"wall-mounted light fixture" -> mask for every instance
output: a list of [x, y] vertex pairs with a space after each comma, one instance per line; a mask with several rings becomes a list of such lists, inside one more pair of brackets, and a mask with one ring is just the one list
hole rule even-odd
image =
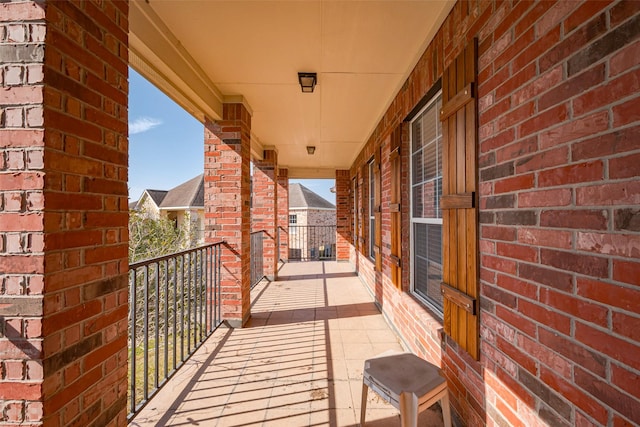
[[317, 83], [317, 74], [308, 72], [299, 72], [298, 77], [300, 86], [303, 93], [312, 93]]
[[313, 155], [315, 152], [316, 147], [314, 146], [306, 146], [307, 152], [309, 155]]

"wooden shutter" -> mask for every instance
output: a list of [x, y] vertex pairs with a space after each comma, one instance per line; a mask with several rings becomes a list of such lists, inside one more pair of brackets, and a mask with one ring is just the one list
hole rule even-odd
[[402, 240], [401, 229], [401, 165], [400, 148], [402, 140], [402, 124], [392, 132], [391, 139], [391, 152], [390, 156], [391, 178], [390, 212], [391, 220], [391, 276], [392, 282], [396, 288], [401, 288], [402, 284], [401, 279], [402, 272], [401, 255]]
[[366, 241], [365, 234], [365, 225], [368, 221], [365, 217], [365, 211], [364, 206], [366, 200], [365, 193], [364, 176], [365, 178], [365, 169], [366, 165], [362, 165], [357, 176], [358, 176], [358, 187], [360, 191], [358, 193], [358, 199], [359, 203], [358, 208], [359, 224], [358, 231], [359, 229], [358, 244], [358, 251], [363, 254], [365, 254]]
[[358, 229], [359, 220], [358, 209], [358, 188], [357, 173], [353, 180], [353, 189], [352, 193], [353, 201], [352, 207], [353, 205], [353, 246], [357, 251], [358, 245], [359, 232]]
[[443, 220], [443, 283], [441, 287], [444, 298], [444, 322], [445, 332], [473, 357], [477, 360], [479, 356], [478, 287], [479, 283], [478, 276], [477, 165], [476, 79], [477, 71], [477, 41], [473, 40], [444, 72], [442, 87], [442, 98], [443, 106], [440, 113], [443, 129], [443, 175], [441, 204]]
[[374, 172], [374, 187], [373, 191], [374, 195], [374, 230], [370, 231], [374, 233], [375, 268], [377, 272], [382, 270], [382, 247], [381, 224], [381, 158], [380, 149], [378, 149], [375, 154], [373, 170]]

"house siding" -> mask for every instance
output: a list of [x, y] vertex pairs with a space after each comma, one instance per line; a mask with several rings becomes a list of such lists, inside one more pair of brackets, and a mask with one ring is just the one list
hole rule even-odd
[[289, 215], [297, 215], [297, 221], [296, 225], [303, 226], [332, 226], [336, 225], [336, 210], [305, 208], [290, 208]]
[[[640, 388], [638, 382], [640, 347], [638, 305], [640, 298], [640, 227], [636, 226], [640, 215], [640, 114], [640, 2], [473, 2], [461, 1], [456, 4], [351, 167], [351, 179], [359, 175], [356, 197], [361, 210], [355, 235], [364, 240], [364, 253], [351, 246], [351, 257], [365, 283], [410, 350], [442, 366], [447, 377], [457, 422], [467, 425], [618, 425], [640, 423]], [[442, 333], [441, 318], [410, 294], [409, 157], [408, 125], [402, 123], [465, 45], [477, 36], [479, 45], [478, 93], [480, 265], [480, 361], [475, 361]], [[403, 125], [402, 164], [402, 246], [403, 261], [402, 292], [390, 282], [390, 133]], [[382, 156], [383, 275], [376, 275], [367, 251], [368, 216], [366, 164], [379, 148]]]
[[143, 193], [143, 199], [138, 205], [138, 210], [146, 216], [150, 218], [157, 219], [160, 217], [160, 211], [158, 207], [154, 201], [145, 193]]

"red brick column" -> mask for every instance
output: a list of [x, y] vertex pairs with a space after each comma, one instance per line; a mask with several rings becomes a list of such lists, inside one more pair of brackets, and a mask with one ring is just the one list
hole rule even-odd
[[275, 280], [277, 271], [276, 238], [277, 240], [277, 215], [278, 211], [277, 200], [277, 152], [274, 150], [264, 150], [264, 155], [262, 160], [254, 161], [253, 180], [252, 188], [253, 198], [251, 225], [252, 231], [257, 231], [261, 230], [265, 231], [263, 243], [263, 270], [266, 277], [270, 280]]
[[87, 425], [126, 424], [128, 293], [127, 175], [128, 3], [21, 2], [0, 4], [0, 22], [8, 33], [0, 41], [2, 68], [0, 107], [4, 117], [0, 126], [0, 243], [0, 356], [2, 414], [0, 424]]
[[351, 215], [350, 188], [351, 183], [349, 170], [336, 170], [336, 181], [335, 185], [336, 191], [336, 256], [337, 261], [348, 261], [350, 252], [350, 242], [352, 241], [351, 232]]
[[227, 241], [227, 245], [222, 257], [222, 316], [234, 327], [242, 327], [250, 316], [250, 145], [251, 115], [242, 104], [225, 104], [223, 108], [223, 120], [217, 122], [205, 121], [205, 238], [207, 242]]
[[277, 229], [279, 237], [279, 260], [288, 260], [289, 248], [289, 188], [288, 169], [283, 168], [278, 169], [277, 188], [277, 204], [278, 214]]

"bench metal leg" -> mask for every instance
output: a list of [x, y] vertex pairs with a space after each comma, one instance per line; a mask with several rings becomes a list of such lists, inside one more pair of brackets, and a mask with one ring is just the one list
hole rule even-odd
[[443, 415], [443, 419], [444, 427], [450, 427], [452, 426], [451, 421], [451, 416], [449, 402], [448, 390], [444, 395], [440, 401], [441, 406]]
[[400, 407], [401, 427], [417, 427], [418, 417], [418, 397], [411, 393], [400, 393]]
[[367, 400], [368, 387], [363, 381], [362, 393], [361, 402], [360, 427], [364, 427], [365, 423], [366, 408]]

